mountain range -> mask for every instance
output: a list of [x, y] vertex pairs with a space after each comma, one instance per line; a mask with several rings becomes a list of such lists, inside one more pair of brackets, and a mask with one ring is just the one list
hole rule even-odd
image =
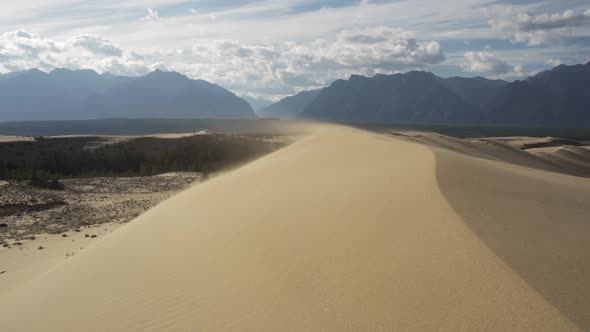
[[221, 87], [202, 80], [193, 80], [175, 72], [165, 72], [157, 70], [142, 77], [134, 77], [116, 76], [109, 73], [99, 74], [91, 70], [78, 70], [56, 69], [48, 73], [35, 69], [0, 75], [0, 121], [85, 119], [118, 118], [235, 118], [243, 119], [256, 118], [255, 113], [247, 102]]
[[563, 127], [590, 127], [590, 63], [570, 66], [561, 65], [521, 81], [509, 82], [478, 77], [470, 78], [457, 77], [447, 78], [440, 78], [429, 72], [415, 71], [403, 74], [383, 75], [368, 77], [353, 75], [347, 80], [337, 80], [324, 89], [301, 93], [286, 98], [263, 109], [259, 114], [269, 117], [291, 118], [295, 117], [344, 122], [456, 124]]
[[[442, 78], [429, 72], [413, 71], [407, 73], [369, 77], [354, 75], [347, 80], [337, 80], [323, 89], [302, 92], [265, 107], [263, 101], [249, 98], [250, 102], [256, 105], [258, 116], [290, 119], [297, 118], [342, 122], [494, 125], [513, 126], [574, 127], [590, 127], [590, 63], [570, 66], [562, 65], [520, 81], [510, 82], [479, 77], [467, 78], [460, 77]], [[194, 80], [175, 72], [155, 71], [141, 77], [116, 76], [109, 73], [99, 74], [91, 70], [78, 70], [56, 69], [48, 73], [34, 69], [0, 75], [0, 121], [41, 120], [66, 120], [118, 118], [172, 118], [254, 119], [256, 115], [248, 102], [220, 86], [201, 80]]]

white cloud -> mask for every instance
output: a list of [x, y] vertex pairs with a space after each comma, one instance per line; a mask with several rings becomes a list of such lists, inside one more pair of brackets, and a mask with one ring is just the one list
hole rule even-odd
[[148, 8], [148, 14], [145, 16], [140, 18], [140, 20], [145, 21], [151, 21], [160, 19], [160, 16], [158, 11], [151, 8]]
[[22, 30], [0, 34], [0, 71], [15, 71], [36, 68], [44, 70], [50, 70], [63, 67], [72, 69], [89, 68], [100, 72], [111, 71], [118, 74], [135, 75], [146, 73], [149, 69], [142, 59], [138, 58], [134, 52], [126, 52], [113, 43], [100, 37], [91, 35], [81, 35], [71, 38], [64, 42], [57, 42]]
[[466, 52], [464, 55], [466, 62], [462, 66], [465, 71], [469, 72], [495, 75], [508, 73], [512, 69], [510, 65], [504, 61], [498, 58], [495, 54], [488, 52]]
[[[24, 37], [17, 46], [16, 37], [10, 37], [10, 42], [0, 41], [0, 72], [34, 67], [47, 68], [57, 67], [80, 68], [86, 67], [101, 71], [107, 70], [122, 74], [142, 74], [154, 68], [166, 68], [184, 73], [193, 78], [203, 78], [238, 92], [270, 98], [320, 86], [352, 74], [394, 73], [423, 67], [443, 75], [460, 75], [465, 51], [480, 46], [482, 51], [495, 53], [509, 68], [505, 74], [481, 73], [492, 76], [518, 74], [515, 65], [521, 63], [527, 68], [547, 68], [546, 59], [557, 58], [566, 63], [588, 61], [590, 46], [582, 41], [590, 36], [590, 25], [584, 26], [590, 11], [584, 1], [511, 1], [520, 4], [513, 7], [495, 7], [486, 13], [490, 3], [506, 3], [510, 1], [470, 0], [456, 0], [451, 7], [447, 2], [435, 0], [389, 1], [361, 1], [280, 0], [195, 1], [183, 0], [90, 0], [81, 2], [74, 0], [28, 0], [20, 2], [0, 1], [0, 20], [5, 31], [23, 29], [40, 34], [30, 40]], [[87, 35], [102, 39], [84, 41], [85, 46], [73, 46], [72, 37]], [[580, 38], [578, 43], [549, 43], [554, 40], [571, 36]], [[550, 44], [531, 52], [526, 45], [539, 43]], [[507, 46], [501, 39], [511, 39], [517, 45]], [[494, 34], [487, 19], [495, 20]]]
[[514, 43], [524, 43], [530, 46], [536, 46], [564, 38], [570, 36], [574, 28], [590, 25], [590, 9], [583, 13], [568, 9], [560, 13], [543, 13], [534, 15], [512, 7], [495, 7], [488, 10], [488, 14], [494, 17], [488, 21], [492, 29], [497, 32], [509, 37]]
[[496, 78], [512, 80], [525, 78], [536, 73], [537, 72], [527, 72], [523, 65], [512, 66], [507, 62], [501, 59], [491, 52], [484, 51], [480, 52], [466, 52], [464, 55], [466, 62], [461, 65], [464, 71], [472, 73], [484, 74], [492, 78]]
[[34, 62], [36, 67], [44, 68], [49, 67], [55, 62], [55, 58], [64, 52], [64, 45], [49, 39], [43, 38], [37, 34], [30, 33], [22, 30], [4, 33], [0, 37], [0, 70], [9, 71], [13, 71], [25, 68], [30, 68], [29, 64]]
[[123, 51], [116, 45], [109, 41], [97, 36], [87, 34], [74, 37], [71, 42], [73, 46], [81, 47], [93, 53], [98, 54], [106, 55], [115, 56], [119, 57], [123, 55]]
[[0, 35], [0, 57], [5, 59], [16, 58], [37, 57], [44, 52], [49, 51], [57, 53], [62, 50], [63, 46], [49, 39], [42, 38], [37, 34], [30, 33], [22, 30], [12, 32], [8, 32]]
[[561, 60], [552, 58], [550, 59], [548, 59], [545, 63], [554, 67], [557, 66], [561, 65], [562, 64]]
[[[0, 70], [16, 70], [37, 67], [49, 70], [57, 67], [93, 69], [100, 72], [110, 71], [115, 74], [140, 75], [155, 69], [176, 70], [194, 78], [204, 79], [221, 85], [238, 93], [247, 93], [268, 98], [294, 93], [300, 90], [321, 87], [338, 78], [346, 78], [351, 74], [373, 75], [377, 73], [389, 73], [439, 63], [445, 59], [438, 41], [418, 41], [411, 34], [398, 29], [378, 27], [369, 29], [342, 30], [334, 39], [316, 39], [306, 42], [266, 42], [252, 43], [235, 40], [214, 40], [194, 43], [191, 47], [163, 49], [125, 49], [100, 36], [84, 34], [69, 38], [63, 44], [35, 35], [36, 44], [44, 45], [35, 53], [39, 56], [32, 57], [26, 52], [14, 53], [9, 60], [0, 62]], [[8, 43], [0, 42], [0, 59], [4, 51], [5, 44], [12, 45], [27, 33], [23, 31], [5, 34]]]
[[415, 66], [440, 63], [444, 60], [444, 55], [439, 43], [434, 41], [419, 42], [409, 34], [400, 30], [382, 27], [354, 30], [344, 30], [339, 34], [335, 43], [330, 43], [320, 50], [321, 56], [334, 61], [344, 66], [384, 69], [400, 69]]
[[309, 42], [263, 43], [254, 44], [237, 41], [220, 41], [196, 44], [192, 49], [188, 64], [177, 68], [195, 77], [201, 77], [243, 93], [253, 93], [269, 98], [279, 95], [291, 94], [300, 90], [321, 87], [338, 78], [345, 78], [353, 73], [372, 75], [376, 73], [390, 73], [409, 68], [416, 68], [431, 64], [439, 63], [444, 60], [444, 55], [438, 42], [432, 41], [420, 42], [401, 30], [380, 27], [371, 29], [344, 30], [333, 40], [316, 39]]

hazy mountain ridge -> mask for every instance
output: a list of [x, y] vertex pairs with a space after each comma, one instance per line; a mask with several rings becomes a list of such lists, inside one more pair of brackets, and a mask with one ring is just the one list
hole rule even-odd
[[319, 95], [323, 89], [319, 89], [317, 90], [303, 91], [295, 95], [283, 98], [278, 102], [270, 105], [261, 109], [258, 114], [263, 117], [292, 118], [298, 117]]
[[143, 117], [166, 118], [254, 118], [255, 115], [251, 107], [247, 102], [228, 91], [214, 84], [201, 80], [192, 80], [183, 75], [173, 72], [163, 72], [158, 70], [143, 77], [125, 82], [101, 94], [91, 97], [85, 107], [93, 114], [102, 114], [111, 117], [139, 118]]
[[303, 117], [327, 120], [373, 122], [413, 122], [436, 123], [472, 123], [481, 121], [480, 115], [473, 106], [454, 93], [437, 77], [433, 74], [428, 72], [413, 71], [405, 74], [379, 75], [370, 78], [362, 76], [354, 75], [348, 80], [337, 80], [329, 87], [325, 89], [302, 113]]
[[[261, 117], [321, 119], [326, 121], [349, 122], [497, 125], [561, 127], [590, 127], [590, 63], [570, 66], [561, 65], [521, 81], [509, 82], [478, 77], [468, 78], [459, 77], [441, 78], [429, 72], [414, 71], [403, 74], [365, 76], [353, 75], [347, 80], [337, 80], [324, 89], [301, 92], [257, 111]], [[175, 72], [156, 71], [141, 77], [126, 77], [105, 73], [100, 75], [91, 70], [78, 70], [56, 69], [49, 73], [34, 69], [0, 75], [0, 121], [120, 118], [196, 118], [251, 119], [257, 116], [248, 102], [223, 88], [202, 80], [194, 80]]]
[[47, 73], [34, 69], [26, 71], [0, 75], [0, 121], [79, 119], [93, 119], [113, 117], [130, 118], [148, 117], [167, 118], [255, 118], [255, 114], [249, 104], [234, 94], [214, 84], [200, 80], [192, 80], [181, 74], [156, 71], [141, 77], [132, 77], [118, 76], [107, 73], [101, 75], [91, 70], [77, 70], [57, 69]]
[[244, 95], [242, 95], [239, 97], [243, 99], [247, 102], [248, 102], [255, 112], [257, 113], [262, 109], [274, 103], [273, 102], [273, 101], [262, 98], [258, 98]]
[[479, 108], [482, 108], [494, 98], [499, 89], [509, 84], [509, 82], [501, 80], [493, 80], [480, 77], [469, 78], [461, 77], [453, 77], [449, 78], [441, 78], [442, 83], [450, 90], [468, 103]]
[[494, 124], [501, 124], [524, 123], [531, 125], [543, 125], [573, 127], [580, 126], [590, 126], [590, 61], [589, 63], [570, 66], [562, 65], [528, 78], [523, 81], [516, 81], [500, 89], [494, 99], [486, 106], [487, 118]]
[[583, 65], [566, 66], [562, 65], [528, 78], [523, 81], [508, 82], [477, 77], [471, 78], [440, 78], [429, 72], [414, 71], [405, 74], [383, 75], [368, 77], [354, 75], [348, 80], [339, 80], [323, 90], [301, 113], [302, 117], [321, 120], [351, 122], [399, 122], [445, 124], [506, 125], [525, 126], [574, 127], [590, 126], [590, 63]]

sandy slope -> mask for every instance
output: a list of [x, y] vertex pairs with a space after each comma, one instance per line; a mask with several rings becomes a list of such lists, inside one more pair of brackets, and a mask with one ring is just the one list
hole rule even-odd
[[[104, 235], [112, 232], [122, 225], [118, 223], [108, 223], [84, 228], [84, 232], [68, 232], [68, 237], [64, 238], [61, 234], [49, 234], [37, 235], [35, 240], [21, 240], [22, 245], [8, 249], [6, 248], [0, 248], [0, 299], [3, 298], [5, 293], [10, 291], [21, 284], [25, 283], [76, 255]], [[97, 236], [97, 238], [86, 237], [87, 234], [92, 234]]]
[[409, 141], [420, 143], [432, 147], [454, 152], [473, 157], [499, 161], [522, 166], [582, 177], [590, 177], [590, 147], [584, 142], [557, 138], [513, 137], [461, 138], [452, 137], [430, 132], [394, 131], [390, 135]]
[[452, 206], [478, 237], [531, 286], [584, 330], [590, 330], [590, 179], [574, 177], [491, 161], [477, 160], [460, 155], [437, 151], [436, 156], [438, 181], [441, 189]]
[[[562, 294], [547, 295], [543, 286], [575, 280], [585, 291], [590, 280], [573, 278], [583, 254], [547, 268], [566, 269], [573, 276], [560, 278], [557, 271], [537, 282], [525, 273], [527, 260], [539, 264], [530, 248], [510, 242], [513, 253], [490, 245], [507, 234], [496, 228], [491, 235], [473, 225], [494, 221], [494, 211], [480, 215], [462, 206], [452, 210], [463, 197], [476, 207], [504, 207], [495, 203], [496, 197], [476, 196], [479, 187], [454, 176], [473, 172], [484, 189], [499, 181], [486, 172], [495, 162], [468, 158], [422, 146], [348, 128], [328, 127], [290, 146], [242, 168], [191, 189], [167, 201], [35, 280], [27, 283], [0, 298], [0, 331], [369, 331], [430, 330], [561, 331], [576, 330], [570, 316], [579, 324], [585, 322], [554, 299], [571, 295], [571, 286]], [[508, 210], [496, 216], [524, 222], [519, 234], [530, 234], [536, 240], [546, 240], [550, 226], [537, 227], [533, 219], [541, 212], [568, 219], [573, 207], [581, 232], [587, 228], [578, 218], [581, 203], [588, 203], [588, 197], [569, 205], [569, 195], [553, 203], [536, 201], [554, 196], [530, 196], [529, 190], [515, 190], [510, 199], [521, 200], [525, 206], [513, 217]], [[503, 168], [502, 174], [516, 189], [535, 181], [534, 191], [564, 190], [574, 185], [576, 193], [589, 197], [589, 180], [560, 175], [542, 182], [547, 173], [521, 168]], [[551, 245], [557, 253], [569, 239], [562, 233]], [[588, 248], [583, 240], [567, 249], [567, 253]], [[539, 255], [555, 256], [539, 244]], [[526, 205], [541, 210], [527, 215]], [[464, 221], [473, 217], [482, 220]]]

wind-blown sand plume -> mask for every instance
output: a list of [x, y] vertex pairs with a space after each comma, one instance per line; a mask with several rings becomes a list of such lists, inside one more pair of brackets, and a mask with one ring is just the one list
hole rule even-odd
[[[23, 285], [0, 299], [0, 331], [382, 331], [431, 330], [560, 331], [577, 330], [576, 326], [539, 293], [540, 287], [529, 285], [530, 279], [515, 272], [500, 257], [475, 235], [450, 206], [438, 187], [435, 172], [444, 178], [450, 169], [435, 169], [435, 155], [427, 147], [348, 128], [326, 126], [314, 134], [242, 168], [195, 187], [163, 203], [36, 280]], [[561, 201], [555, 207], [547, 203], [544, 208], [559, 214]]]

